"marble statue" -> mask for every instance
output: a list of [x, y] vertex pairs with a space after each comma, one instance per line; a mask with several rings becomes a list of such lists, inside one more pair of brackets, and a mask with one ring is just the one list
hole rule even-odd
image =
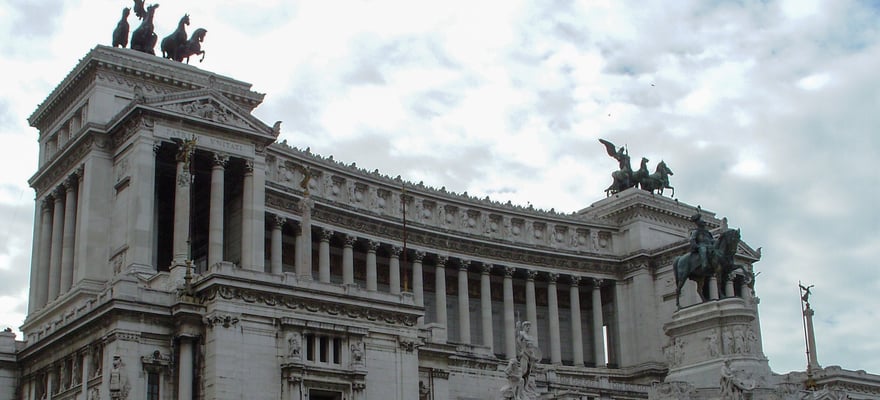
[[537, 390], [533, 373], [535, 367], [541, 358], [541, 353], [534, 338], [530, 335], [531, 321], [523, 321], [516, 324], [517, 329], [516, 336], [516, 354], [514, 358], [510, 359], [507, 366], [504, 371], [507, 377], [508, 382], [501, 388], [502, 399], [523, 400], [533, 400], [538, 398]]

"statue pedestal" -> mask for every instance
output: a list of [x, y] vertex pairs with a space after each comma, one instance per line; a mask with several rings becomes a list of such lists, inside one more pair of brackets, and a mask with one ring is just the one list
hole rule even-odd
[[672, 314], [672, 320], [662, 326], [669, 340], [664, 350], [670, 368], [665, 383], [685, 382], [697, 389], [719, 389], [721, 370], [725, 360], [730, 360], [730, 368], [739, 376], [748, 377], [757, 381], [765, 381], [771, 374], [768, 361], [761, 351], [760, 331], [757, 325], [757, 310], [738, 296], [717, 300], [709, 301], [681, 309]]

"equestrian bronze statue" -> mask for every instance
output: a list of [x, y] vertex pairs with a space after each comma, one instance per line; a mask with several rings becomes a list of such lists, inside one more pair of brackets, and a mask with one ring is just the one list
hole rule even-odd
[[179, 55], [187, 39], [187, 35], [185, 27], [190, 24], [189, 14], [185, 14], [179, 21], [178, 25], [176, 30], [162, 40], [161, 45], [162, 57], [176, 61], [182, 61], [182, 57]]
[[644, 190], [654, 193], [656, 191], [662, 195], [664, 189], [673, 189], [672, 195], [674, 196], [674, 188], [670, 186], [668, 177], [673, 174], [672, 172], [662, 160], [652, 175], [648, 173], [647, 163], [650, 161], [644, 157], [641, 159], [640, 168], [636, 171], [631, 170], [630, 157], [626, 148], [622, 147], [617, 148], [613, 143], [604, 139], [598, 139], [604, 145], [609, 156], [617, 160], [619, 169], [612, 172], [612, 184], [605, 191], [606, 197], [623, 191], [633, 187], [639, 187]]
[[128, 46], [129, 25], [127, 21], [130, 11], [127, 7], [123, 9], [122, 16], [115, 29], [113, 33], [112, 47], [120, 47], [124, 48]]
[[154, 31], [153, 20], [156, 8], [158, 8], [159, 4], [152, 4], [146, 8], [146, 14], [143, 19], [140, 26], [132, 33], [131, 42], [131, 49], [142, 52], [155, 55], [154, 49], [157, 41], [157, 36]]
[[673, 263], [673, 267], [676, 284], [676, 306], [680, 308], [680, 291], [689, 278], [697, 283], [697, 291], [704, 303], [706, 300], [703, 291], [711, 277], [717, 277], [718, 288], [723, 288], [733, 271], [741, 269], [745, 275], [747, 284], [751, 287], [754, 281], [754, 276], [743, 266], [735, 263], [734, 259], [740, 239], [740, 230], [729, 229], [721, 233], [717, 239], [714, 238], [699, 214], [691, 218], [697, 226], [690, 238], [690, 251], [686, 254], [677, 257]]

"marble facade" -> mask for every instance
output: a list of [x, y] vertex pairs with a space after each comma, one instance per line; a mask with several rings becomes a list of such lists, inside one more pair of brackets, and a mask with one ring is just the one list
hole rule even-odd
[[[22, 327], [26, 339], [0, 355], [13, 354], [15, 391], [0, 398], [31, 399], [480, 399], [497, 398], [505, 380], [504, 367], [515, 352], [515, 322], [528, 319], [543, 358], [534, 374], [544, 399], [645, 399], [675, 388], [716, 393], [719, 370], [726, 356], [755, 373], [770, 373], [762, 348], [756, 298], [740, 275], [711, 302], [700, 305], [695, 283], [685, 285], [682, 311], [676, 310], [672, 260], [687, 251], [694, 206], [634, 189], [603, 199], [576, 213], [562, 214], [485, 200], [407, 182], [302, 150], [308, 143], [278, 142], [279, 124], [268, 125], [250, 114], [264, 99], [246, 83], [137, 52], [99, 46], [87, 54], [28, 120], [40, 133], [39, 169], [30, 181], [37, 201], [29, 313]], [[736, 260], [750, 269], [761, 256], [742, 242]], [[703, 209], [703, 217], [715, 233], [727, 228], [727, 221]], [[180, 146], [194, 138], [195, 148]]]

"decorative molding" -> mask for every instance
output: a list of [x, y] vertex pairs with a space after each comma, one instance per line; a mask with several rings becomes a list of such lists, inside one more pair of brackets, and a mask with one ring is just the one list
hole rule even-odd
[[237, 315], [215, 313], [204, 317], [203, 321], [207, 327], [212, 328], [216, 326], [221, 326], [225, 328], [229, 328], [236, 325], [241, 321]]
[[[391, 310], [381, 310], [366, 306], [351, 304], [345, 304], [276, 293], [271, 293], [222, 285], [215, 285], [200, 293], [200, 297], [203, 302], [215, 301], [218, 297], [227, 300], [240, 300], [246, 303], [257, 303], [272, 307], [282, 307], [312, 313], [320, 313], [358, 320], [371, 321], [381, 321], [388, 324], [412, 327], [416, 325], [417, 316]], [[215, 324], [216, 318], [210, 322], [206, 320], [206, 324], [210, 323]], [[237, 323], [239, 319], [235, 318], [234, 322], [230, 319], [230, 323]], [[222, 316], [219, 322], [224, 322], [226, 317]]]

